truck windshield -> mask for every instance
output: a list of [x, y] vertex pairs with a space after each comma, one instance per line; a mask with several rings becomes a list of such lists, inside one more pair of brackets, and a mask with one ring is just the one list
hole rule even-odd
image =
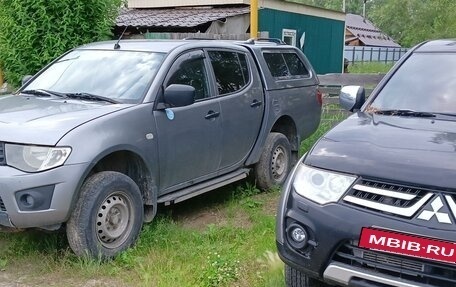
[[94, 50], [76, 50], [69, 53], [54, 63], [44, 71], [21, 91], [46, 90], [63, 94], [89, 94], [104, 97], [122, 103], [137, 103], [141, 101], [165, 56], [161, 53], [122, 51]]
[[367, 109], [369, 111], [396, 110], [406, 110], [423, 112], [451, 114], [456, 114], [456, 58], [454, 53], [415, 53], [400, 67], [387, 83]]

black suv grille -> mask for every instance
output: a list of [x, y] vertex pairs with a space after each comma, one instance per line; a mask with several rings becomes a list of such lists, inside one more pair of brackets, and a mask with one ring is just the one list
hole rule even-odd
[[411, 218], [435, 193], [435, 191], [409, 186], [392, 184], [362, 179], [358, 181], [344, 197], [344, 202], [380, 212], [388, 214], [393, 214], [408, 218]]
[[1, 142], [0, 143], [0, 165], [5, 165], [6, 163], [5, 148], [5, 144]]
[[380, 252], [362, 249], [348, 243], [342, 245], [333, 256], [332, 260], [353, 266], [363, 268], [367, 270], [373, 271], [422, 284], [428, 284], [434, 286], [456, 286], [456, 266], [437, 263], [433, 263], [429, 261], [416, 259], [393, 254], [389, 254]]
[[3, 201], [1, 197], [0, 198], [0, 211], [5, 212], [7, 211]]

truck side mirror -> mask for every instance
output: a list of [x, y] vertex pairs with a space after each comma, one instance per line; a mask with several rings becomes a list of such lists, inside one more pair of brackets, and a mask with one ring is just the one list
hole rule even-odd
[[34, 76], [30, 75], [25, 75], [24, 77], [23, 75], [22, 82], [22, 86], [24, 86], [29, 80], [30, 82], [30, 79]]
[[195, 88], [191, 86], [187, 85], [173, 84], [165, 88], [164, 95], [164, 100], [165, 104], [169, 105], [169, 107], [181, 107], [190, 105], [194, 103], [195, 95]]
[[346, 86], [341, 89], [339, 96], [339, 102], [342, 107], [347, 110], [351, 112], [355, 110], [359, 110], [361, 108], [365, 101], [365, 91], [364, 87], [358, 86]]

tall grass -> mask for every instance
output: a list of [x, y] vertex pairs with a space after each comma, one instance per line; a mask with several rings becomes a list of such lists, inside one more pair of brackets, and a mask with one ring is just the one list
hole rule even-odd
[[350, 64], [348, 67], [348, 72], [351, 73], [386, 73], [393, 67], [394, 63], [374, 62], [361, 62], [363, 63], [358, 63]]

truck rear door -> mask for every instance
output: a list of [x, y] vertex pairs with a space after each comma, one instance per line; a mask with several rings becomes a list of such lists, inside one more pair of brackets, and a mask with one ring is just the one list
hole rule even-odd
[[258, 136], [262, 121], [264, 110], [264, 100], [263, 91], [259, 76], [252, 58], [247, 54], [241, 51], [237, 51], [216, 49], [212, 49], [207, 51], [213, 72], [221, 107], [222, 144], [220, 169], [228, 168], [236, 165], [244, 161], [250, 152]]

